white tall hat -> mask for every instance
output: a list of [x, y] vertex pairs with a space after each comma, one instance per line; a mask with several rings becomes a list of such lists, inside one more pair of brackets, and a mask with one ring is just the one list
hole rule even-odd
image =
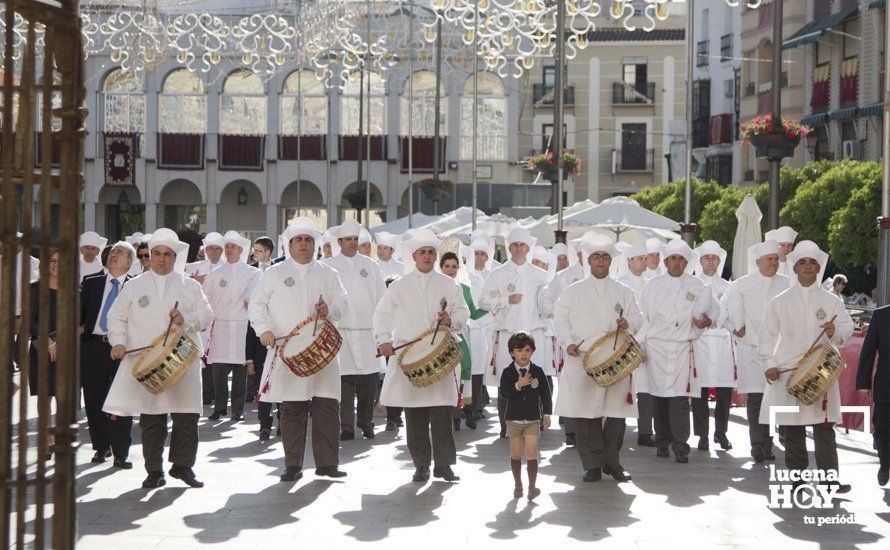
[[107, 245], [108, 239], [103, 237], [97, 233], [92, 231], [88, 231], [80, 235], [79, 240], [79, 247], [88, 246], [93, 246], [99, 249], [100, 253], [105, 247]]
[[148, 242], [149, 250], [153, 250], [157, 246], [166, 246], [172, 249], [176, 254], [176, 258], [174, 266], [174, 271], [181, 274], [184, 273], [188, 257], [189, 245], [190, 244], [180, 241], [178, 235], [172, 230], [168, 228], [162, 228], [155, 231]]
[[815, 259], [821, 268], [816, 280], [817, 284], [823, 280], [829, 257], [828, 253], [822, 251], [815, 242], [808, 240], [803, 240], [796, 245], [792, 251], [787, 257], [787, 261], [792, 268], [789, 275], [793, 280], [797, 280], [797, 276], [793, 271], [793, 267], [799, 259], [808, 258]]
[[715, 276], [722, 277], [723, 270], [726, 262], [728, 253], [715, 241], [709, 240], [702, 243], [698, 248], [694, 249], [697, 256], [693, 272], [696, 274], [703, 274], [704, 272], [701, 263], [701, 257], [707, 255], [715, 255], [719, 257], [719, 264]]
[[203, 246], [213, 246], [222, 247], [224, 246], [223, 235], [217, 232], [211, 232], [206, 235], [202, 241]]
[[765, 240], [773, 240], [780, 244], [785, 243], [794, 243], [798, 235], [798, 234], [794, 229], [789, 226], [783, 226], [776, 229], [769, 231], [765, 234]]
[[234, 230], [228, 230], [223, 237], [223, 246], [226, 244], [232, 244], [241, 247], [242, 250], [239, 261], [243, 263], [246, 262], [251, 252], [251, 246], [252, 244], [250, 240]]

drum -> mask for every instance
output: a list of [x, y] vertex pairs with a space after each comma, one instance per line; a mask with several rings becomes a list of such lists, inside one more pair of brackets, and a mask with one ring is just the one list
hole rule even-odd
[[172, 326], [164, 346], [164, 334], [159, 335], [153, 342], [151, 347], [141, 353], [135, 362], [131, 372], [140, 384], [149, 392], [157, 395], [167, 390], [180, 379], [195, 360], [199, 358], [201, 351], [195, 343], [177, 326]]
[[420, 340], [402, 350], [397, 357], [398, 364], [414, 387], [427, 387], [442, 379], [460, 364], [462, 356], [458, 340], [453, 337], [447, 329], [442, 328], [438, 331], [434, 344], [432, 340], [434, 330], [429, 330], [420, 335]]
[[839, 377], [845, 367], [845, 363], [837, 349], [830, 345], [822, 343], [811, 348], [798, 362], [786, 381], [786, 390], [806, 405], [812, 405], [824, 396]]
[[[316, 325], [315, 318], [310, 317], [298, 325], [283, 342], [278, 353], [281, 359], [295, 375], [302, 377], [308, 377], [320, 371], [335, 358], [342, 345], [342, 338], [336, 327], [326, 319], [320, 319]], [[315, 327], [315, 335], [312, 334]]]
[[611, 331], [596, 341], [584, 356], [583, 361], [584, 368], [588, 375], [593, 378], [600, 387], [609, 387], [616, 384], [632, 373], [645, 359], [641, 345], [627, 331], [619, 331], [616, 338], [616, 331]]

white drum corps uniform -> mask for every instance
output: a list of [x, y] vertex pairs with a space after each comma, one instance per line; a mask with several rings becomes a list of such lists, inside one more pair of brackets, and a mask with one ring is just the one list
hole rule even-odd
[[[201, 361], [197, 358], [188, 368], [184, 375], [167, 390], [159, 394], [150, 393], [132, 374], [132, 369], [142, 353], [124, 355], [102, 410], [109, 414], [123, 416], [140, 416], [145, 467], [149, 475], [143, 486], [154, 487], [163, 486], [162, 454], [167, 432], [167, 415], [171, 414], [173, 423], [170, 456], [173, 467], [170, 472], [174, 477], [195, 479], [190, 469], [194, 466], [198, 443], [197, 422], [202, 409]], [[128, 350], [149, 346], [167, 330], [175, 304], [184, 321], [180, 329], [201, 349], [200, 332], [211, 324], [213, 313], [198, 283], [182, 274], [189, 245], [179, 241], [174, 231], [164, 228], [155, 232], [149, 242], [150, 251], [162, 245], [176, 252], [176, 262], [173, 271], [163, 276], [151, 270], [125, 284], [108, 312], [108, 338], [112, 346], [123, 346]]]

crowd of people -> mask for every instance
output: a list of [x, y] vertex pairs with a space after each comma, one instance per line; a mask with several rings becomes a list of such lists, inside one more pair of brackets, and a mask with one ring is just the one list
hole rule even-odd
[[[484, 421], [491, 397], [495, 402], [500, 437], [508, 439], [515, 497], [537, 497], [538, 442], [556, 416], [566, 444], [578, 449], [583, 482], [600, 482], [604, 474], [621, 483], [633, 479], [620, 462], [628, 419], [636, 419], [637, 446], [654, 448], [656, 457], [690, 463], [690, 436], [698, 449], [733, 449], [727, 430], [734, 395], [745, 397], [751, 459], [756, 463], [776, 460], [770, 422], [779, 424], [786, 469], [807, 469], [806, 426], [812, 427], [818, 469], [839, 471], [834, 425], [841, 420], [837, 378], [810, 404], [787, 389], [818, 345], [828, 356], [853, 334], [854, 324], [838, 294], [838, 277], [831, 290], [821, 286], [829, 256], [787, 226], [771, 231], [747, 252], [749, 274], [729, 282], [723, 275], [728, 253], [711, 240], [693, 250], [683, 241], [650, 239], [628, 244], [592, 232], [547, 250], [520, 226], [504, 237], [504, 263], [496, 261], [496, 239], [476, 230], [466, 244], [420, 227], [399, 236], [381, 232], [373, 236], [354, 220], [323, 231], [307, 218], [294, 218], [276, 242], [267, 236], [251, 241], [235, 231], [207, 234], [197, 262], [187, 263], [189, 246], [167, 228], [111, 244], [93, 231], [81, 235], [81, 320], [80, 377], [94, 463], [113, 459], [114, 467], [128, 469], [133, 418], [139, 421], [146, 470], [145, 489], [166, 485], [162, 458], [170, 422], [169, 475], [197, 488], [198, 427], [205, 405], [213, 405], [208, 420], [244, 421], [245, 403], [256, 401], [260, 441], [280, 437], [285, 457], [280, 480], [291, 483], [303, 477], [306, 440], [311, 436], [316, 476], [346, 477], [339, 463], [340, 447], [357, 436], [375, 439], [374, 407], [386, 407], [385, 431], [405, 430], [416, 481], [458, 481], [454, 431]], [[871, 392], [873, 363], [878, 355], [874, 386], [878, 483], [886, 485], [890, 471], [887, 339], [870, 330], [864, 347], [856, 385], [865, 393]], [[31, 369], [36, 369], [39, 322], [32, 318]], [[770, 418], [770, 407], [794, 405], [798, 411]], [[522, 458], [526, 461], [528, 489], [523, 486]], [[850, 485], [829, 480], [843, 494]], [[55, 370], [54, 341], [47, 350]], [[885, 319], [884, 307], [874, 317]]]

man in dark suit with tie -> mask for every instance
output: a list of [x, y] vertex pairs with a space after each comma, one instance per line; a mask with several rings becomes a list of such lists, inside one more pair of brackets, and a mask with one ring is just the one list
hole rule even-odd
[[81, 283], [81, 379], [90, 436], [95, 453], [91, 462], [102, 463], [113, 455], [115, 468], [132, 469], [132, 464], [128, 459], [131, 437], [132, 417], [113, 417], [101, 410], [115, 376], [120, 362], [110, 359], [111, 346], [108, 341], [108, 312], [125, 284], [130, 278], [127, 274], [136, 256], [135, 249], [127, 242], [118, 242], [111, 248], [105, 268], [99, 272], [84, 278]]
[[[861, 350], [859, 358], [856, 385], [861, 394], [872, 397], [874, 402], [873, 419], [875, 444], [879, 457], [880, 465], [877, 477], [879, 485], [884, 486], [890, 479], [890, 306], [885, 306], [874, 310]], [[877, 355], [877, 363], [875, 367], [875, 356]]]

